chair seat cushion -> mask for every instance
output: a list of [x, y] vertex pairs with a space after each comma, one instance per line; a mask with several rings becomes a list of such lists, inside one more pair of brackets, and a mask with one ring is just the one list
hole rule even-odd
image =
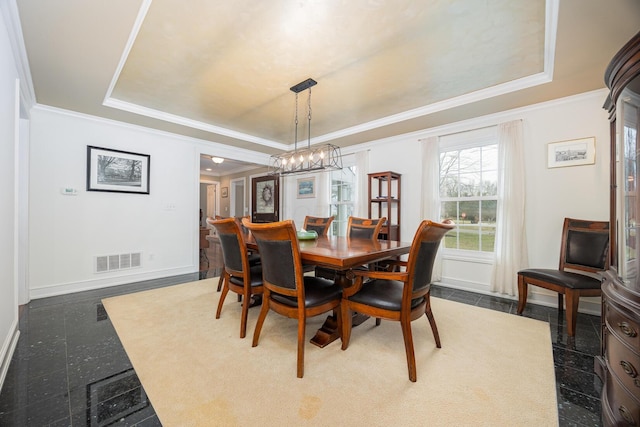
[[565, 287], [571, 289], [597, 289], [601, 287], [601, 280], [582, 274], [572, 272], [550, 269], [525, 269], [519, 271], [518, 274], [527, 277], [552, 283], [556, 285]]
[[[401, 311], [402, 297], [404, 282], [399, 281], [375, 279], [364, 283], [360, 291], [350, 297], [348, 300], [387, 310], [396, 311]], [[421, 297], [413, 300], [411, 306], [412, 309], [422, 303], [425, 298]]]
[[[322, 278], [309, 276], [304, 276], [305, 296], [305, 307], [312, 307], [323, 304], [332, 300], [341, 298], [342, 290], [340, 286], [335, 284], [333, 281]], [[294, 297], [290, 297], [278, 294], [272, 293], [272, 299], [279, 302], [293, 307], [297, 307], [297, 299]]]
[[[257, 265], [250, 268], [250, 281], [251, 281], [250, 285], [253, 287], [262, 286], [263, 284], [262, 268], [261, 265]], [[242, 278], [233, 276], [230, 278], [230, 282], [236, 285], [240, 286], [244, 285]]]

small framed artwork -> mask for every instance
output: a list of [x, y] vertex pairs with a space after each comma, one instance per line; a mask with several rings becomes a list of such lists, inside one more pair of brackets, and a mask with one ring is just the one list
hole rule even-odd
[[149, 194], [150, 160], [150, 155], [135, 153], [92, 146], [87, 146], [87, 191]]
[[547, 157], [548, 155], [547, 167], [552, 168], [595, 164], [595, 137], [586, 138], [549, 143]]
[[297, 180], [297, 198], [315, 198], [315, 177], [308, 178], [302, 178]]
[[227, 198], [228, 196], [228, 187], [222, 187], [221, 190], [221, 197], [223, 198]]

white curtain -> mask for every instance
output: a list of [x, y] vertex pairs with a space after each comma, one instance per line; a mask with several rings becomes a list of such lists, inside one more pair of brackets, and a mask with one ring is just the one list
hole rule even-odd
[[517, 295], [517, 271], [527, 267], [528, 260], [525, 223], [525, 174], [522, 121], [518, 120], [498, 125], [498, 196], [496, 229], [495, 256], [490, 291], [510, 295]]
[[357, 193], [356, 204], [354, 208], [354, 216], [359, 217], [368, 217], [368, 184], [369, 162], [369, 150], [366, 150], [355, 153], [356, 162], [357, 184]]
[[[440, 221], [440, 208], [439, 185], [440, 174], [439, 167], [440, 163], [439, 158], [439, 137], [433, 136], [421, 140], [422, 160], [422, 166], [421, 191], [422, 197], [421, 218], [436, 221]], [[437, 253], [432, 275], [432, 281], [437, 281], [441, 280], [442, 274], [442, 264], [441, 260], [442, 244], [441, 248]]]

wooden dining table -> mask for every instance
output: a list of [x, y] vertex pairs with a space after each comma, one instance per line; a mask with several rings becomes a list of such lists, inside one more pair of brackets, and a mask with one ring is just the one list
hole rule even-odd
[[[347, 287], [353, 285], [353, 280], [349, 277], [348, 272], [358, 266], [366, 265], [393, 258], [410, 253], [411, 243], [395, 241], [366, 239], [331, 236], [319, 236], [316, 240], [299, 240], [300, 255], [303, 263], [328, 268], [336, 271], [336, 283], [343, 287]], [[312, 344], [323, 347], [339, 338], [338, 324], [335, 316], [330, 315], [311, 340]], [[245, 241], [249, 249], [258, 250], [257, 245], [251, 236], [247, 235]], [[352, 321], [355, 327], [366, 319], [366, 317], [355, 315]]]

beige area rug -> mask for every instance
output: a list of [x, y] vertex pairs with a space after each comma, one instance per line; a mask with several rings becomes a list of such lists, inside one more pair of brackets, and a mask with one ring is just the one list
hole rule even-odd
[[[251, 339], [259, 309], [250, 309], [247, 338], [239, 339], [240, 306], [234, 293], [227, 296], [220, 320], [214, 318], [219, 296], [216, 278], [105, 299], [103, 303], [163, 426], [558, 426], [555, 380], [549, 325], [543, 322], [435, 298], [432, 303], [443, 347], [437, 350], [426, 318], [412, 322], [417, 358], [417, 383], [409, 382], [401, 329], [397, 322], [384, 321], [378, 328], [372, 318], [353, 330], [349, 349], [341, 351], [339, 340], [322, 349], [308, 343], [305, 349], [305, 375], [303, 379], [296, 378], [296, 321], [270, 312], [266, 319], [258, 347], [251, 348]], [[308, 320], [307, 341], [311, 338], [327, 316], [321, 316]]]

